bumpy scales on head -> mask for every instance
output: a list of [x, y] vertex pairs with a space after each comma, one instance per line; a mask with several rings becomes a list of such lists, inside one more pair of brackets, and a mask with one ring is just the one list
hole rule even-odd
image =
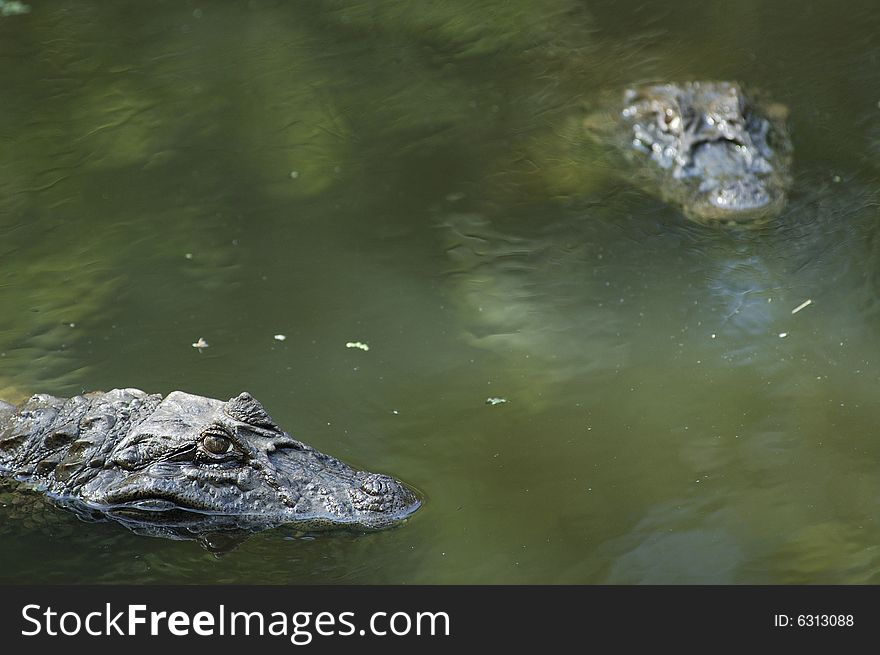
[[110, 518], [139, 533], [175, 538], [198, 538], [206, 534], [230, 530], [254, 531], [291, 523], [305, 530], [333, 528], [375, 529], [386, 527], [404, 519], [419, 507], [419, 500], [407, 486], [389, 476], [360, 471], [297, 440], [279, 428], [255, 399], [245, 392], [226, 402], [176, 391], [164, 398], [134, 389], [119, 389], [104, 393], [94, 393], [67, 399], [37, 394], [18, 407], [0, 403], [0, 473], [46, 493], [55, 502], [89, 518]]
[[681, 84], [657, 84], [629, 88], [624, 93], [611, 129], [604, 130], [606, 138], [626, 157], [643, 186], [682, 209], [688, 218], [705, 223], [721, 222], [730, 223], [765, 220], [778, 214], [785, 205], [787, 189], [790, 184], [791, 145], [785, 127], [786, 110], [782, 105], [760, 101], [734, 82], [688, 82]]

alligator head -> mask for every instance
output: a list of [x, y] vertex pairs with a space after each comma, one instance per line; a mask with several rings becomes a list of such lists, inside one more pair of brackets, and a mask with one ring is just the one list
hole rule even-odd
[[172, 538], [194, 538], [230, 531], [251, 532], [285, 524], [309, 531], [331, 528], [376, 529], [389, 526], [413, 513], [421, 503], [406, 485], [388, 476], [358, 470], [291, 437], [272, 420], [258, 401], [245, 392], [227, 402], [176, 391], [163, 398], [131, 388], [63, 399], [37, 395], [20, 407], [0, 446], [8, 448], [6, 469], [18, 479], [45, 491], [57, 503], [87, 518], [110, 518], [139, 533]]
[[665, 200], [679, 206], [689, 218], [703, 223], [755, 221], [776, 216], [784, 206], [788, 187], [791, 147], [785, 128], [785, 109], [781, 105], [760, 102], [745, 92], [739, 84], [730, 82], [690, 82], [682, 84], [648, 85], [627, 89], [624, 93], [618, 133], [629, 160], [635, 162], [648, 186]]

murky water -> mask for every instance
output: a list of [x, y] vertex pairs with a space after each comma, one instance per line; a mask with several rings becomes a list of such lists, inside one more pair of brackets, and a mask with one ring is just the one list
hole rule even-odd
[[[98, 3], [32, 1], [30, 13], [0, 17], [0, 384], [6, 397], [134, 386], [153, 392], [183, 390], [226, 399], [247, 388], [292, 434], [356, 465], [397, 475], [423, 492], [425, 505], [404, 527], [374, 534], [302, 538], [284, 529], [261, 533], [219, 559], [194, 544], [136, 536], [113, 524], [87, 524], [49, 507], [39, 511], [3, 496], [0, 580], [16, 582], [678, 583], [875, 583], [880, 581], [880, 302], [880, 13], [873, 2], [751, 3], [532, 2]], [[790, 108], [796, 179], [789, 208], [779, 220], [758, 230], [728, 231], [700, 227], [594, 162], [566, 158], [561, 126], [580, 103], [635, 80], [736, 79], [763, 89]], [[349, 341], [368, 342], [370, 351], [345, 347]]]

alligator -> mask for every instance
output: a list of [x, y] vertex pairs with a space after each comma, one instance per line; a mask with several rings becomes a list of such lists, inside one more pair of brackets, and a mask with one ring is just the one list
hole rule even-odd
[[787, 109], [754, 93], [749, 93], [737, 82], [692, 81], [683, 83], [649, 84], [631, 87], [604, 104], [601, 110], [590, 112], [581, 125], [590, 140], [597, 140], [623, 156], [626, 170], [643, 188], [682, 210], [686, 217], [701, 223], [755, 223], [775, 217], [784, 208], [789, 185], [792, 147], [786, 128]]
[[34, 395], [18, 406], [0, 401], [0, 474], [18, 486], [42, 492], [51, 502], [91, 521], [114, 520], [136, 533], [169, 538], [198, 540], [207, 548], [218, 534], [246, 534], [288, 524], [306, 532], [337, 528], [370, 531], [395, 525], [418, 509], [420, 502], [416, 494], [402, 482], [385, 475], [358, 470], [291, 437], [276, 424], [258, 401], [245, 391], [227, 402], [178, 391], [163, 396], [129, 388], [60, 398], [44, 394]]

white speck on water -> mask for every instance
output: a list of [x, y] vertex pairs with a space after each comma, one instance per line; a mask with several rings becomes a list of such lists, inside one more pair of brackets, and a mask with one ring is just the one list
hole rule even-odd
[[208, 343], [203, 337], [199, 337], [197, 341], [191, 344], [193, 348], [197, 348], [201, 352], [205, 348], [209, 347]]
[[76, 324], [74, 323], [69, 323], [69, 327], [71, 328], [75, 328]]
[[789, 335], [788, 334], [787, 332], [782, 332], [778, 334], [779, 339], [780, 338], [785, 338]]
[[397, 415], [399, 415], [399, 411], [397, 410], [392, 410], [392, 414]]
[[369, 351], [370, 348], [368, 344], [358, 341], [353, 342], [346, 342], [346, 348], [354, 348], [359, 349], [365, 351]]
[[185, 257], [188, 260], [192, 260], [193, 258], [193, 254], [191, 253], [187, 253], [186, 252]]
[[275, 334], [273, 338], [278, 341], [282, 341], [286, 340], [286, 335], [282, 334]]
[[300, 175], [298, 171], [294, 170], [289, 173], [290, 179], [294, 180], [298, 179], [299, 175]]
[[717, 335], [714, 333], [713, 333], [710, 335], [712, 339], [716, 339]]
[[498, 405], [508, 403], [507, 399], [499, 397], [491, 397], [486, 399], [485, 404], [495, 406], [493, 405]]

